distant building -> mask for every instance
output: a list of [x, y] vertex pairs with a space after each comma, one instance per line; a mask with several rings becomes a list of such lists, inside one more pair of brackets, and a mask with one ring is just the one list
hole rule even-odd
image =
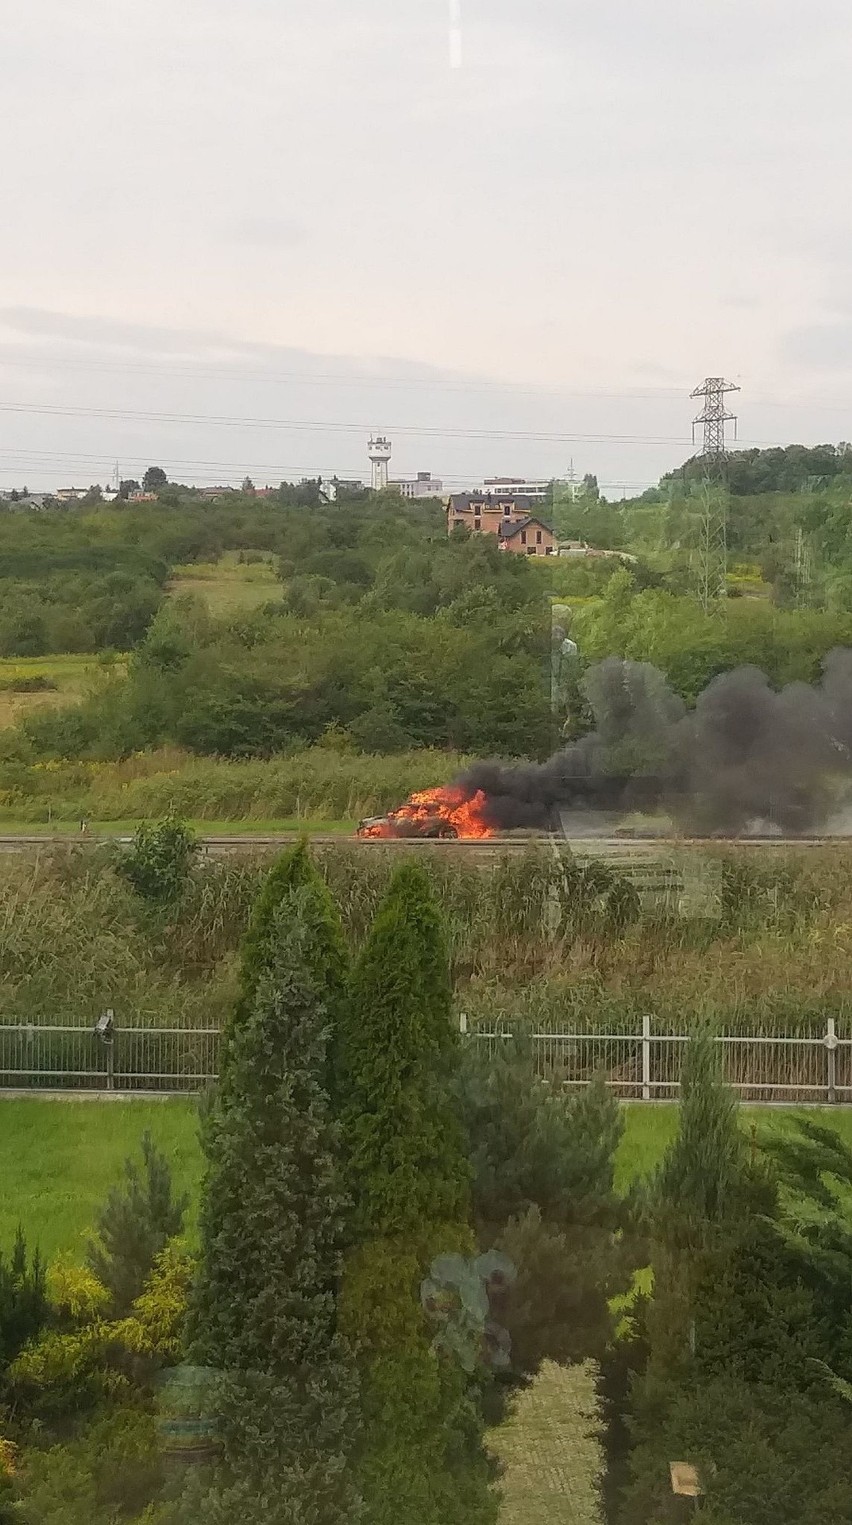
[[521, 555], [534, 556], [547, 556], [555, 554], [556, 544], [552, 529], [542, 520], [533, 515], [519, 521], [505, 521], [500, 533], [500, 544], [502, 549]]
[[381, 491], [388, 487], [388, 466], [392, 451], [391, 441], [385, 436], [377, 433], [371, 436], [368, 442], [368, 456], [371, 462], [371, 487], [373, 491]]
[[360, 479], [343, 479], [336, 477], [321, 479], [321, 492], [329, 503], [335, 502], [339, 496], [345, 497], [349, 494], [360, 495], [366, 491], [366, 484]]
[[504, 478], [485, 478], [482, 491], [487, 494], [505, 497], [521, 496], [535, 501], [541, 504], [547, 497], [551, 484], [549, 480], [502, 477]]
[[90, 490], [88, 487], [84, 488], [69, 487], [57, 489], [54, 495], [59, 502], [72, 502], [82, 500]]
[[536, 555], [554, 555], [556, 550], [556, 541], [552, 529], [541, 519], [536, 516], [536, 500], [525, 495], [494, 495], [482, 493], [451, 494], [446, 503], [448, 534], [463, 524], [474, 534], [491, 534], [496, 537], [501, 548], [517, 554]]
[[391, 488], [400, 492], [402, 496], [408, 499], [427, 497], [441, 496], [443, 492], [443, 483], [441, 479], [434, 478], [429, 471], [420, 471], [414, 478], [400, 479], [392, 479], [389, 484]]
[[8, 510], [12, 512], [41, 511], [53, 501], [53, 495], [46, 493], [30, 493], [24, 494], [19, 493], [13, 499], [10, 491], [0, 493], [0, 503]]

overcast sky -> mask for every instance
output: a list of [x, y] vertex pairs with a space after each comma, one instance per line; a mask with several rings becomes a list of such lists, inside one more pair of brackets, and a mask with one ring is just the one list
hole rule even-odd
[[740, 437], [751, 443], [852, 437], [852, 6], [836, 0], [461, 0], [461, 47], [451, 36], [449, 0], [0, 0], [3, 132], [0, 136], [0, 486], [103, 481], [117, 456], [127, 476], [158, 460], [179, 480], [277, 479], [321, 471], [364, 474], [366, 430], [384, 428], [395, 441], [391, 474], [430, 468], [451, 482], [487, 474], [564, 475], [570, 460], [609, 483], [646, 484], [688, 454], [693, 386], [710, 373], [739, 382]]

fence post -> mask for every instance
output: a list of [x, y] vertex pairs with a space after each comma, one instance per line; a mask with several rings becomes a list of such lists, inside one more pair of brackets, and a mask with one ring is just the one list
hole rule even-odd
[[827, 1099], [829, 1104], [836, 1104], [836, 1052], [838, 1045], [838, 1040], [836, 1034], [835, 1018], [830, 1016], [827, 1020], [827, 1032], [824, 1040], [827, 1056]]
[[646, 1101], [651, 1100], [651, 1087], [650, 1083], [651, 1069], [651, 1018], [647, 1014], [642, 1017], [642, 1099]]
[[466, 1035], [468, 1032], [468, 1015], [464, 1012], [459, 1012], [459, 1031], [461, 1035]]

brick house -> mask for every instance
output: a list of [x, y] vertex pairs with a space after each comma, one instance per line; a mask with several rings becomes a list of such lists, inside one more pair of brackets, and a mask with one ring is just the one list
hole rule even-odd
[[500, 533], [500, 544], [502, 549], [521, 555], [536, 556], [556, 554], [556, 542], [552, 529], [542, 520], [535, 516], [530, 516], [517, 522], [505, 521]]
[[460, 493], [449, 496], [446, 507], [448, 534], [460, 525], [466, 525], [472, 534], [495, 534], [501, 548], [516, 554], [537, 555], [556, 555], [556, 541], [552, 530], [535, 512], [538, 505], [535, 499], [519, 495], [509, 496], [484, 493]]

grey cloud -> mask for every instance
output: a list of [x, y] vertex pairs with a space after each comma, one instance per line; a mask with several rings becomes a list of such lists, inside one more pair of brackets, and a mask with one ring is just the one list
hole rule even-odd
[[794, 363], [827, 370], [852, 370], [852, 322], [843, 320], [835, 323], [825, 323], [802, 326], [789, 331], [782, 340], [782, 352], [785, 359]]
[[[0, 308], [0, 327], [39, 341], [49, 341], [52, 355], [96, 359], [99, 351], [131, 351], [151, 357], [163, 357], [206, 364], [238, 365], [248, 373], [259, 368], [301, 372], [307, 377], [334, 372], [358, 380], [477, 382], [478, 377], [448, 368], [404, 360], [394, 356], [330, 354], [298, 347], [241, 340], [218, 330], [174, 328], [118, 321], [98, 315], [81, 315], [27, 307]], [[46, 346], [0, 345], [0, 355], [8, 349], [17, 359], [45, 356]], [[88, 353], [80, 357], [81, 346]]]
[[234, 222], [226, 224], [223, 230], [225, 235], [241, 243], [269, 248], [292, 248], [304, 242], [307, 236], [307, 228], [295, 220], [284, 217], [250, 216], [238, 219]]

